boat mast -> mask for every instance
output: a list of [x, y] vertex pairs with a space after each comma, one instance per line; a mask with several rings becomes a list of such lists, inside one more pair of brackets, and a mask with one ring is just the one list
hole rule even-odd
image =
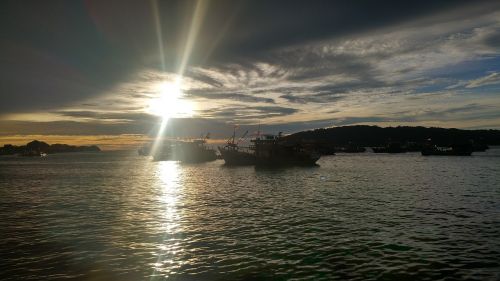
[[236, 124], [233, 128], [232, 143], [233, 145], [235, 142], [235, 134], [237, 126]]

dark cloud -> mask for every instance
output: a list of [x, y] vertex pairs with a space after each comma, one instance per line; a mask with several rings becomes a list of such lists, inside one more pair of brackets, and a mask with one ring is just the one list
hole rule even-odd
[[[32, 134], [53, 135], [108, 135], [131, 134], [143, 134], [151, 137], [155, 137], [158, 130], [158, 122], [150, 123], [139, 122], [119, 123], [83, 122], [69, 121], [36, 122], [16, 121], [0, 121], [1, 130], [0, 135], [28, 135]], [[175, 118], [169, 120], [165, 132], [165, 136], [178, 137], [198, 137], [202, 134], [211, 133], [212, 138], [223, 139], [229, 137], [232, 133], [235, 122], [224, 122], [219, 120], [199, 118]], [[273, 125], [262, 126], [261, 131], [268, 132], [275, 132], [278, 126]], [[257, 131], [259, 125], [241, 125], [241, 130]], [[292, 133], [297, 126], [287, 125], [280, 129]], [[285, 130], [287, 126], [289, 126], [290, 130]]]
[[152, 127], [153, 129], [156, 123], [144, 123], [140, 122], [132, 123], [110, 123], [93, 121], [95, 122], [60, 121], [40, 122], [0, 120], [0, 126], [2, 129], [0, 134], [5, 135], [27, 135], [31, 134], [54, 135], [107, 135], [130, 134], [153, 134]]
[[[396, 119], [392, 118], [376, 116], [368, 116], [366, 117], [351, 117], [341, 118], [333, 122], [335, 126], [341, 126], [358, 124], [363, 123], [387, 122], [392, 122]], [[408, 119], [402, 120], [398, 118], [398, 121], [404, 121], [409, 122], [413, 121], [412, 119]]]
[[249, 94], [245, 94], [237, 92], [219, 92], [208, 89], [202, 89], [200, 90], [192, 90], [186, 91], [186, 97], [203, 98], [211, 99], [226, 100], [233, 100], [245, 102], [249, 102], [274, 103], [274, 100], [271, 98], [260, 97]]
[[90, 19], [88, 12], [83, 2], [54, 1], [50, 3], [19, 1], [6, 1], [1, 4], [0, 25], [0, 32], [2, 36], [0, 43], [0, 88], [1, 99], [0, 108], [0, 113], [34, 110], [40, 110], [57, 107], [63, 104], [69, 104], [79, 100], [98, 95], [126, 77], [138, 65], [135, 57], [129, 57], [125, 59], [120, 49], [114, 47], [101, 36]]
[[[360, 32], [414, 19], [419, 16], [433, 14], [452, 8], [456, 8], [462, 5], [471, 4], [467, 1], [369, 1], [331, 1], [327, 0], [303, 2], [304, 1], [239, 1], [244, 7], [232, 23], [232, 27], [226, 36], [222, 50], [239, 54], [243, 53], [251, 55], [271, 49], [310, 41]], [[217, 25], [219, 16], [223, 17], [219, 9], [219, 13], [214, 13], [212, 18], [207, 18], [209, 28]]]
[[281, 95], [280, 98], [282, 98], [292, 103], [302, 104], [307, 103], [317, 103], [334, 102], [342, 99], [346, 97], [345, 96], [335, 95], [319, 95], [321, 96], [310, 94], [300, 95], [286, 94], [285, 95]]
[[71, 117], [91, 119], [100, 120], [104, 121], [111, 120], [126, 122], [136, 121], [145, 122], [156, 122], [159, 118], [155, 116], [146, 113], [138, 112], [108, 112], [86, 111], [57, 111], [52, 113], [54, 113], [62, 116]]
[[486, 37], [484, 41], [485, 41], [485, 43], [492, 47], [499, 49], [500, 49], [500, 30], [497, 31], [497, 32]]
[[[419, 119], [427, 119], [439, 117], [439, 118], [444, 120], [446, 119], [459, 120], [463, 120], [470, 119], [474, 114], [481, 113], [481, 116], [489, 110], [495, 111], [495, 107], [491, 105], [485, 105], [474, 103], [461, 106], [452, 107], [444, 109], [432, 110], [434, 109], [427, 109], [415, 116], [412, 118]], [[499, 112], [496, 117], [500, 116]]]
[[[126, 81], [130, 74], [145, 66], [160, 68], [161, 64], [157, 48], [157, 28], [155, 24], [153, 7], [150, 1], [113, 0], [109, 1], [2, 1], [0, 12], [0, 58], [1, 62], [0, 73], [1, 113], [17, 112], [55, 108], [100, 94], [119, 82]], [[216, 64], [229, 61], [243, 63], [251, 58], [265, 58], [268, 51], [281, 47], [370, 30], [470, 4], [470, 1], [307, 1], [258, 1], [229, 0], [208, 2], [202, 25], [189, 61], [191, 65]], [[196, 1], [159, 1], [157, 6], [160, 19], [167, 71], [175, 71], [181, 61]], [[320, 75], [333, 70], [319, 67], [297, 75], [296, 79]], [[499, 3], [493, 1], [474, 1], [475, 6], [487, 11]], [[218, 82], [198, 76], [209, 85], [220, 86]], [[495, 36], [488, 41], [496, 42]], [[353, 65], [357, 70], [363, 67]]]
[[209, 75], [202, 73], [198, 71], [188, 70], [186, 74], [185, 75], [196, 81], [202, 82], [210, 86], [218, 88], [223, 87], [223, 83], [214, 78], [209, 76]]
[[282, 116], [290, 115], [299, 112], [299, 110], [294, 108], [275, 106], [233, 106], [231, 107], [219, 108], [215, 109], [205, 110], [200, 113], [201, 115], [221, 120], [228, 122], [234, 121], [255, 123], [255, 120], [259, 120], [264, 118]]

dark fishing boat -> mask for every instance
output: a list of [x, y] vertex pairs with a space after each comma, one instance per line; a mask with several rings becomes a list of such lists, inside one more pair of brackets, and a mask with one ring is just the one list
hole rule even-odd
[[[162, 161], [175, 160], [173, 157], [173, 153], [174, 147], [176, 142], [167, 140], [169, 141], [164, 141], [156, 147], [157, 148], [153, 151], [152, 145], [148, 146], [148, 148], [138, 152], [142, 155], [147, 156], [151, 155], [152, 156], [154, 161]], [[142, 152], [143, 154], [140, 153]]]
[[256, 161], [256, 165], [263, 166], [309, 166], [316, 165], [316, 163], [319, 159], [321, 155], [314, 149], [302, 143], [292, 142], [288, 141], [282, 137], [280, 132], [279, 136], [269, 135], [265, 135], [252, 140], [254, 144], [254, 152]]
[[426, 146], [422, 149], [421, 154], [424, 156], [429, 156], [433, 155], [440, 156], [469, 156], [473, 153], [473, 149], [472, 145], [463, 144], [461, 145], [454, 145], [450, 147], [441, 147], [434, 145], [430, 145]]
[[402, 147], [400, 143], [396, 142], [389, 142], [386, 146], [380, 147], [372, 147], [373, 152], [376, 153], [402, 153], [406, 152], [405, 148]]
[[172, 151], [172, 157], [176, 160], [190, 163], [207, 162], [216, 160], [217, 156], [215, 150], [207, 146], [206, 145], [206, 139], [196, 139], [198, 140], [186, 141], [178, 142]]
[[255, 165], [256, 161], [254, 153], [250, 149], [249, 147], [243, 148], [242, 147], [226, 145], [226, 146], [218, 148], [222, 158], [224, 159], [226, 165], [236, 166], [251, 165]]
[[304, 143], [288, 140], [280, 134], [278, 136], [272, 135], [261, 135], [258, 132], [256, 138], [249, 141], [253, 144], [247, 147], [242, 147], [237, 144], [247, 135], [248, 131], [237, 141], [235, 141], [235, 131], [224, 147], [218, 147], [221, 155], [227, 165], [252, 165], [273, 167], [274, 166], [307, 166], [316, 165], [317, 160], [321, 157], [319, 152], [315, 150], [313, 145], [308, 145]]
[[220, 151], [221, 156], [224, 160], [226, 165], [234, 166], [251, 165], [255, 165], [256, 161], [254, 152], [253, 147], [242, 147], [238, 145], [241, 140], [247, 135], [248, 131], [246, 131], [242, 137], [241, 136], [237, 142], [235, 139], [235, 130], [232, 137], [227, 141], [226, 145], [222, 147], [218, 147], [219, 153]]
[[487, 144], [483, 143], [474, 143], [473, 146], [473, 151], [476, 152], [484, 152], [490, 148]]
[[356, 145], [351, 142], [349, 142], [346, 146], [340, 147], [337, 148], [338, 152], [349, 153], [362, 153], [366, 151], [366, 148], [361, 146]]
[[206, 145], [206, 137], [205, 139], [185, 140], [172, 140], [164, 141], [154, 152], [152, 151], [148, 152], [153, 156], [154, 161], [179, 161], [189, 163], [195, 163], [213, 161], [217, 159], [217, 156], [215, 150], [207, 146]]
[[47, 153], [42, 152], [33, 150], [29, 151], [26, 151], [20, 154], [21, 156], [26, 157], [43, 157], [47, 156]]

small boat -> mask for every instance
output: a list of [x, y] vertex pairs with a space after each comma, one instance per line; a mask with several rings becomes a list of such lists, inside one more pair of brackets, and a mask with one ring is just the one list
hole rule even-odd
[[380, 147], [372, 147], [373, 152], [376, 153], [403, 153], [407, 151], [402, 147], [400, 143], [396, 142], [389, 142], [386, 146]]
[[473, 147], [473, 151], [476, 152], [484, 152], [490, 148], [487, 144], [483, 143], [474, 143]]
[[354, 144], [350, 142], [349, 142], [347, 146], [340, 147], [337, 149], [339, 152], [348, 153], [362, 153], [366, 151], [366, 148], [364, 147], [359, 146]]
[[47, 155], [48, 154], [35, 150], [30, 150], [28, 151], [24, 151], [23, 153], [19, 154], [24, 157], [43, 157]]
[[433, 155], [440, 156], [471, 156], [473, 151], [473, 150], [472, 146], [468, 145], [456, 145], [449, 147], [441, 147], [434, 145], [430, 145], [432, 146], [427, 146], [422, 149], [421, 154], [424, 156], [429, 156]]

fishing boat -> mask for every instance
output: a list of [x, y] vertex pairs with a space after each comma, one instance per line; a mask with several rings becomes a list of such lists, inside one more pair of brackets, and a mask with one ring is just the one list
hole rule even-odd
[[153, 161], [179, 161], [189, 163], [207, 162], [216, 160], [217, 156], [215, 150], [207, 146], [206, 142], [207, 137], [198, 139], [190, 140], [171, 140], [165, 141], [154, 151], [149, 152], [153, 157]]
[[244, 137], [248, 134], [247, 130], [237, 141], [235, 140], [236, 136], [236, 130], [235, 128], [233, 134], [231, 138], [227, 140], [226, 145], [222, 147], [219, 146], [218, 149], [221, 155], [224, 160], [226, 165], [233, 166], [254, 165], [256, 162], [256, 160], [254, 152], [253, 147], [243, 147], [238, 145]]
[[366, 151], [366, 148], [361, 146], [356, 145], [351, 142], [349, 142], [346, 146], [340, 147], [337, 148], [338, 152], [349, 153], [362, 153]]
[[20, 155], [24, 157], [44, 157], [48, 155], [46, 153], [35, 150], [31, 150], [21, 153]]
[[140, 155], [148, 156], [150, 155], [152, 156], [154, 161], [164, 161], [175, 160], [173, 157], [173, 152], [175, 144], [175, 142], [171, 141], [164, 141], [153, 151], [152, 145], [147, 146], [147, 148], [139, 151]]
[[308, 166], [315, 165], [321, 156], [319, 152], [314, 149], [314, 146], [300, 142], [288, 140], [279, 133], [277, 136], [268, 134], [260, 135], [260, 128], [255, 139], [249, 140], [252, 144], [247, 147], [243, 147], [239, 146], [240, 141], [247, 135], [248, 131], [236, 141], [235, 138], [235, 132], [233, 132], [233, 136], [229, 139], [224, 147], [218, 147], [226, 165], [238, 165], [275, 166]]
[[272, 135], [264, 135], [253, 140], [254, 146], [254, 152], [256, 160], [256, 165], [263, 166], [310, 166], [315, 165], [322, 155], [313, 148], [304, 143], [288, 141], [279, 132], [278, 136]]
[[440, 156], [471, 156], [473, 151], [473, 149], [471, 145], [454, 145], [450, 147], [441, 147], [434, 145], [430, 145], [432, 146], [427, 146], [422, 149], [421, 154], [424, 156], [429, 156], [433, 155]]
[[207, 146], [206, 145], [206, 139], [197, 139], [195, 140], [178, 142], [172, 151], [172, 156], [174, 160], [191, 163], [206, 162], [217, 160], [217, 156], [215, 150]]
[[405, 148], [401, 146], [402, 145], [398, 142], [388, 142], [386, 146], [380, 147], [372, 147], [373, 152], [376, 153], [402, 153], [406, 152]]

